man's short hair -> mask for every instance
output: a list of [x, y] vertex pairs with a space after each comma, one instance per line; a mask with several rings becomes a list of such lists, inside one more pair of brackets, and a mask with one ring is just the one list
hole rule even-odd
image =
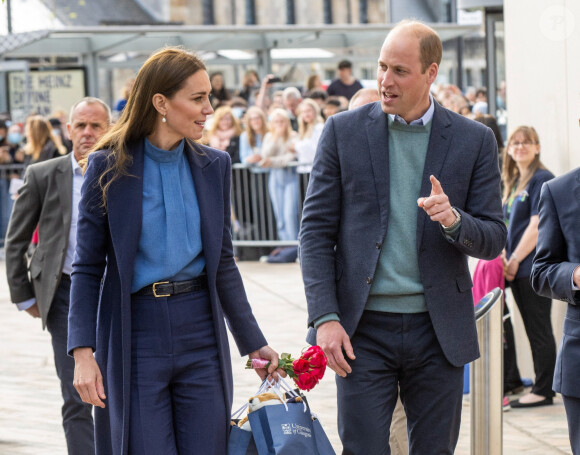
[[322, 90], [312, 90], [306, 94], [306, 97], [312, 99], [319, 99], [325, 101], [328, 97], [328, 95], [326, 91]]
[[485, 87], [481, 87], [477, 89], [475, 95], [477, 97], [481, 95], [486, 96], [487, 96], [487, 88]]
[[375, 88], [361, 88], [352, 96], [349, 102], [348, 109], [353, 109], [355, 106], [358, 107], [358, 100], [362, 98], [364, 102], [361, 105], [380, 100], [379, 91]]
[[81, 103], [92, 104], [100, 104], [105, 111], [108, 119], [109, 125], [112, 121], [112, 113], [110, 108], [105, 102], [98, 98], [89, 96], [81, 99], [76, 102], [71, 108], [69, 114], [69, 118], [68, 120], [71, 124], [73, 115], [75, 110]]
[[409, 28], [419, 40], [420, 59], [422, 67], [423, 74], [431, 64], [436, 63], [439, 67], [442, 57], [442, 43], [440, 38], [436, 31], [422, 22], [421, 21], [404, 19], [395, 26], [391, 32], [404, 28]]
[[301, 99], [302, 97], [300, 91], [295, 87], [288, 87], [284, 89], [283, 94], [282, 96], [284, 101], [288, 99], [288, 98]]
[[331, 105], [335, 106], [339, 108], [341, 107], [341, 104], [340, 100], [336, 97], [329, 97], [326, 102], [327, 105]]
[[348, 69], [352, 68], [352, 63], [348, 60], [343, 60], [339, 62], [338, 67], [339, 70], [345, 69], [349, 68]]

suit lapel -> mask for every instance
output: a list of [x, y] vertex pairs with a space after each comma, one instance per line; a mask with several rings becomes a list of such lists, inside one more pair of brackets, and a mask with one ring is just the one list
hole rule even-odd
[[72, 205], [73, 179], [72, 164], [70, 155], [66, 155], [58, 165], [57, 170], [58, 175], [56, 181], [59, 194], [59, 204], [61, 212], [63, 229], [65, 234], [68, 242], [68, 234], [70, 230], [72, 213]]
[[223, 180], [218, 159], [211, 160], [197, 144], [186, 142], [185, 152], [192, 172], [201, 219], [201, 235], [207, 274], [211, 277], [216, 275], [221, 252], [224, 218]]
[[[447, 113], [437, 102], [433, 101], [435, 104], [435, 109], [432, 121], [431, 131], [429, 141], [422, 178], [420, 196], [426, 196], [430, 195], [431, 189], [430, 175], [434, 175], [437, 179], [440, 176], [447, 154], [449, 146], [451, 142], [451, 121]], [[424, 228], [426, 222], [431, 221], [423, 209], [418, 208], [417, 227], [417, 251], [419, 249]], [[442, 182], [443, 187], [445, 182]]]
[[368, 144], [374, 177], [375, 187], [379, 204], [381, 224], [383, 228], [386, 228], [388, 215], [390, 191], [389, 178], [388, 130], [387, 118], [381, 107], [381, 103], [374, 103], [373, 107], [369, 112], [370, 121], [366, 123]]
[[111, 185], [107, 198], [110, 233], [116, 255], [122, 285], [131, 286], [135, 259], [141, 234], [142, 220], [144, 156], [144, 141], [139, 142], [128, 148], [128, 152], [132, 155], [133, 159], [127, 170], [128, 175], [123, 175]]

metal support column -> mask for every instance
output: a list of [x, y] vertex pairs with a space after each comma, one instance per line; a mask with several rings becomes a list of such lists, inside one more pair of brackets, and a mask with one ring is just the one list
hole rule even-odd
[[[456, 43], [457, 65], [456, 75], [456, 79], [455, 83], [464, 93], [466, 88], [463, 83], [463, 47], [464, 41], [462, 36], [455, 39]], [[450, 22], [454, 23], [458, 23], [457, 10], [457, 0], [451, 0], [449, 4], [449, 16]]]
[[91, 52], [91, 53], [83, 55], [84, 64], [87, 66], [88, 91], [87, 95], [94, 97], [99, 97], [99, 92], [98, 61], [98, 57], [95, 52]]
[[[471, 455], [502, 455], [502, 435], [503, 413], [502, 405], [503, 391], [503, 338], [502, 291], [497, 288], [482, 299], [476, 307], [477, 331], [481, 357], [472, 363], [470, 388], [471, 394]], [[478, 318], [478, 312], [483, 313]]]
[[487, 8], [485, 16], [485, 37], [486, 59], [486, 65], [487, 69], [486, 73], [487, 93], [488, 113], [495, 117], [497, 114], [497, 104], [496, 100], [497, 86], [497, 68], [496, 51], [495, 28], [496, 22], [503, 20], [503, 13], [493, 9]]
[[12, 13], [11, 0], [7, 0], [6, 2], [7, 8], [7, 28], [8, 34], [12, 34], [13, 30], [12, 29]]
[[261, 49], [256, 51], [257, 58], [258, 72], [261, 78], [271, 73], [272, 71], [272, 62], [271, 58], [270, 49]]

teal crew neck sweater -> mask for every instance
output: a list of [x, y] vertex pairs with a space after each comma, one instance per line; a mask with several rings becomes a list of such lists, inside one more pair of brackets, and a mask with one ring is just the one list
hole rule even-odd
[[432, 122], [422, 125], [407, 125], [393, 121], [388, 117], [389, 175], [390, 193], [387, 235], [381, 252], [365, 309], [384, 312], [405, 313], [416, 313], [428, 311], [425, 302], [423, 286], [420, 279], [416, 238], [418, 208], [417, 204], [429, 140]]
[[157, 148], [145, 138], [145, 150], [143, 179], [142, 228], [134, 268], [131, 292], [135, 292], [144, 287], [158, 281], [184, 281], [200, 275], [205, 267], [201, 237], [200, 213], [193, 179], [188, 160], [184, 153], [184, 140], [173, 150], [168, 151]]

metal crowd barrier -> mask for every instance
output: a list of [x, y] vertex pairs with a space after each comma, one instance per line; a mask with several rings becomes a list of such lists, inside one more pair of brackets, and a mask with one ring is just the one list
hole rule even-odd
[[5, 237], [12, 208], [13, 202], [9, 191], [10, 187], [10, 183], [13, 178], [23, 178], [24, 172], [26, 166], [23, 164], [5, 164], [0, 166], [0, 247], [4, 246]]
[[476, 323], [480, 350], [480, 358], [473, 362], [470, 381], [471, 401], [471, 454], [478, 455], [501, 455], [503, 438], [502, 428], [503, 422], [502, 400], [503, 394], [503, 332], [502, 299], [503, 291], [499, 288], [495, 288], [478, 302], [475, 308]]
[[[233, 242], [236, 247], [272, 247], [298, 245], [298, 240], [290, 241], [282, 241], [277, 238], [276, 223], [268, 190], [269, 169], [252, 167], [241, 164], [233, 164], [231, 197], [233, 221]], [[22, 178], [25, 170], [25, 164], [8, 164], [0, 166], [0, 247], [3, 246], [13, 201], [9, 192], [10, 182], [14, 177]], [[297, 172], [298, 184], [298, 219], [301, 218], [303, 204], [310, 174]], [[305, 163], [290, 163], [289, 167], [305, 166]]]
[[[233, 228], [233, 245], [240, 247], [272, 247], [298, 245], [298, 240], [290, 241], [282, 241], [277, 238], [276, 224], [268, 189], [269, 169], [249, 166], [242, 164], [234, 164], [232, 172], [232, 186], [231, 193]], [[303, 204], [309, 177], [309, 173], [297, 172], [298, 184], [298, 219], [301, 218]], [[304, 166], [304, 163], [289, 163], [289, 167]]]

